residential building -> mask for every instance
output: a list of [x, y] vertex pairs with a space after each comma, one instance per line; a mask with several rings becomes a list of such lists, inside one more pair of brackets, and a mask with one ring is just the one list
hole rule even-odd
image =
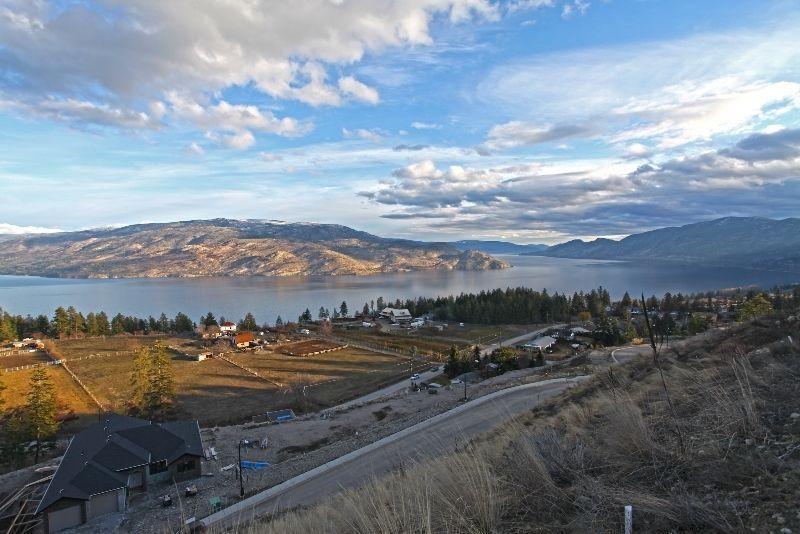
[[101, 421], [73, 436], [64, 455], [35, 512], [43, 515], [44, 531], [49, 533], [83, 524], [99, 516], [126, 509], [130, 492], [147, 490], [150, 485], [160, 482], [180, 481], [200, 477], [203, 451], [198, 421], [177, 421], [158, 424], [132, 417], [110, 414]]
[[384, 308], [381, 312], [381, 317], [390, 320], [395, 323], [400, 324], [406, 324], [411, 322], [413, 318], [408, 309]]

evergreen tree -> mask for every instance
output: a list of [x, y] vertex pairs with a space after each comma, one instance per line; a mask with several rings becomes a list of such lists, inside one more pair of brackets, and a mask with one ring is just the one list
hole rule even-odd
[[340, 313], [342, 317], [347, 317], [348, 315], [348, 307], [346, 302], [344, 301], [343, 300], [340, 306]]
[[369, 305], [366, 301], [362, 309], [362, 316], [366, 317], [367, 316], [370, 314], [370, 310]]
[[174, 319], [174, 323], [172, 327], [176, 333], [186, 333], [194, 331], [194, 325], [188, 315], [179, 312]]
[[298, 321], [300, 323], [306, 323], [312, 321], [312, 318], [310, 310], [307, 307], [304, 312], [299, 316]]
[[166, 347], [159, 341], [151, 347], [144, 347], [138, 350], [134, 364], [134, 400], [140, 412], [150, 418], [163, 414], [163, 410], [173, 401], [175, 394], [174, 380], [171, 360], [167, 354]]
[[737, 315], [737, 319], [740, 321], [744, 321], [769, 314], [773, 311], [772, 304], [761, 294], [757, 294], [744, 302], [739, 308]]
[[54, 334], [59, 337], [67, 337], [70, 330], [70, 323], [69, 316], [64, 308], [59, 306], [55, 311], [51, 329]]
[[12, 317], [6, 313], [0, 312], [0, 341], [9, 341], [16, 340], [18, 337], [17, 329]]
[[239, 330], [250, 331], [254, 331], [258, 329], [257, 323], [252, 313], [248, 312], [245, 317], [239, 325]]
[[54, 388], [49, 376], [43, 368], [38, 368], [33, 371], [30, 379], [29, 390], [27, 396], [27, 403], [23, 409], [23, 421], [28, 434], [36, 442], [35, 457], [35, 463], [38, 463], [42, 441], [55, 435], [59, 427], [56, 417], [56, 402]]
[[157, 330], [163, 333], [168, 333], [170, 330], [170, 322], [168, 318], [165, 313], [162, 313], [159, 318], [157, 322]]
[[383, 297], [378, 297], [377, 301], [376, 302], [376, 309], [378, 312], [382, 311], [385, 307], [384, 301]]
[[121, 334], [126, 331], [125, 318], [122, 314], [118, 314], [112, 319], [111, 326], [111, 332], [113, 335], [117, 335]]
[[327, 317], [326, 311], [324, 307], [322, 305], [319, 309], [318, 314], [318, 319], [322, 320], [323, 319]]
[[209, 311], [207, 314], [201, 321], [202, 324], [207, 327], [214, 325], [218, 325], [218, 324], [213, 313]]
[[108, 317], [105, 312], [102, 311], [97, 314], [97, 325], [98, 335], [105, 336], [111, 334], [111, 329]]
[[281, 327], [284, 325], [284, 321], [282, 319], [280, 315], [278, 315], [275, 323], [276, 327]]
[[86, 331], [87, 335], [91, 336], [95, 336], [99, 335], [98, 328], [97, 316], [93, 312], [89, 312], [86, 317]]

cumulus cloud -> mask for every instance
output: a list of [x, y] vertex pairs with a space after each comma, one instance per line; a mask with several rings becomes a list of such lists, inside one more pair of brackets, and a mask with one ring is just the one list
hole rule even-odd
[[590, 162], [571, 168], [551, 164], [438, 167], [432, 160], [423, 160], [395, 170], [389, 179], [360, 194], [375, 202], [396, 208], [384, 217], [396, 219], [417, 219], [430, 228], [439, 231], [472, 228], [553, 237], [575, 235], [621, 235], [648, 228], [684, 223], [727, 215], [760, 214], [766, 209], [774, 216], [796, 216], [796, 205], [800, 200], [800, 130], [784, 130], [772, 133], [748, 136], [729, 148], [638, 166], [626, 161]]
[[[165, 118], [150, 103], [163, 102], [169, 93], [180, 92], [197, 101], [210, 100], [232, 86], [249, 86], [276, 99], [295, 100], [314, 106], [338, 106], [349, 100], [373, 104], [380, 102], [378, 90], [345, 73], [331, 82], [328, 72], [359, 61], [368, 52], [379, 53], [388, 48], [431, 44], [430, 26], [434, 16], [445, 15], [454, 25], [476, 17], [495, 19], [498, 9], [488, 0], [356, 0], [350, 1], [306, 0], [291, 3], [278, 0], [172, 0], [168, 2], [121, 3], [115, 0], [92, 0], [61, 5], [40, 1], [9, 0], [0, 10], [0, 99], [17, 110], [61, 121], [125, 128], [152, 128]], [[295, 127], [284, 124], [250, 131], [281, 134]], [[246, 145], [247, 134], [237, 130], [231, 139], [233, 145]]]
[[590, 6], [590, 3], [584, 0], [575, 0], [572, 2], [568, 2], [563, 5], [561, 17], [565, 19], [568, 19], [576, 15], [581, 15], [585, 14]]

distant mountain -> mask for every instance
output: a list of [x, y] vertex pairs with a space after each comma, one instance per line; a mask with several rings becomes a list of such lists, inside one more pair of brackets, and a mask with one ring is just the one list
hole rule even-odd
[[575, 240], [553, 246], [538, 254], [554, 257], [635, 260], [661, 260], [778, 270], [800, 270], [800, 219], [794, 218], [781, 220], [753, 217], [728, 217], [715, 220], [676, 227], [670, 227], [631, 235], [619, 241], [600, 239], [589, 242]]
[[52, 277], [89, 278], [178, 277], [255, 275], [329, 275], [366, 274], [434, 269], [477, 270], [507, 268], [508, 264], [479, 251], [463, 250], [446, 243], [426, 243], [415, 241], [383, 238], [339, 225], [305, 223], [293, 224], [259, 220], [245, 221], [217, 219], [155, 224], [144, 224], [115, 228], [48, 234], [17, 236], [3, 240], [0, 249], [0, 274], [32, 275]]
[[486, 240], [463, 240], [450, 243], [460, 250], [478, 250], [488, 254], [535, 254], [547, 249], [548, 245], [538, 244], [527, 244], [523, 245], [510, 242]]

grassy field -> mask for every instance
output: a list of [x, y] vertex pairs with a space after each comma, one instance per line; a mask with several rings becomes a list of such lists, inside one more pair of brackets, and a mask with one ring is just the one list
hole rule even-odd
[[[70, 433], [97, 420], [98, 408], [62, 367], [54, 366], [46, 366], [46, 372], [53, 383], [56, 394], [59, 416], [68, 418], [62, 426], [62, 433]], [[7, 388], [2, 395], [7, 409], [12, 409], [25, 404], [30, 378], [33, 370], [25, 370], [5, 373], [0, 374], [0, 378]], [[78, 418], [72, 420], [73, 415]]]
[[22, 352], [24, 353], [0, 357], [0, 370], [10, 368], [45, 362], [51, 360], [44, 351], [37, 351], [35, 352]]
[[416, 347], [420, 353], [438, 353], [445, 354], [449, 349], [451, 345], [464, 346], [463, 342], [438, 338], [428, 338], [419, 336], [406, 331], [379, 332], [372, 330], [364, 330], [360, 329], [349, 331], [336, 331], [335, 335], [343, 339], [350, 340], [404, 353], [409, 353], [411, 347]]
[[[221, 359], [210, 359], [200, 362], [192, 361], [173, 353], [172, 363], [176, 386], [176, 417], [195, 417], [205, 426], [226, 424], [244, 421], [270, 410], [291, 407], [299, 411], [333, 404], [367, 392], [406, 371], [406, 361], [396, 357], [352, 347], [314, 356], [300, 357], [269, 352], [229, 354], [232, 360], [269, 379], [265, 380]], [[71, 362], [69, 367], [103, 404], [118, 412], [123, 412], [132, 394], [135, 349], [154, 343], [158, 339], [171, 346], [182, 345], [187, 340], [180, 338], [126, 336], [55, 341], [54, 352]], [[76, 425], [94, 421], [97, 408], [63, 368], [55, 366], [47, 368], [55, 384], [62, 410], [83, 416], [78, 422], [65, 427], [65, 431], [73, 431]], [[4, 396], [10, 408], [23, 402], [31, 371], [4, 373], [4, 383], [9, 387]], [[297, 385], [311, 385], [307, 392], [311, 405], [298, 397]], [[102, 356], [78, 360], [87, 354]]]
[[297, 385], [315, 385], [308, 390], [310, 396], [316, 404], [327, 405], [333, 404], [369, 391], [377, 384], [381, 384], [390, 378], [399, 377], [409, 368], [406, 361], [396, 357], [353, 347], [349, 347], [324, 354], [304, 357], [296, 357], [283, 354], [261, 352], [236, 354], [232, 359], [238, 363], [254, 370], [260, 374], [289, 387]]

